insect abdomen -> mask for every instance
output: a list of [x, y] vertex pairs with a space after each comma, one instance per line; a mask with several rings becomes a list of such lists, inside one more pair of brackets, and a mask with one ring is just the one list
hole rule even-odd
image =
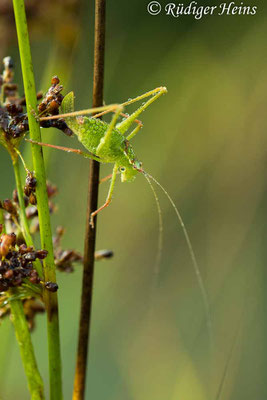
[[83, 144], [85, 148], [94, 153], [95, 153], [101, 139], [105, 134], [107, 127], [107, 125], [100, 120], [84, 117], [76, 118], [78, 128], [75, 133], [77, 134], [79, 141]]
[[[65, 120], [68, 125], [79, 140], [88, 151], [100, 157], [102, 162], [116, 162], [122, 165], [127, 165], [128, 161], [128, 157], [125, 155], [125, 151], [128, 146], [125, 137], [115, 128], [112, 132], [110, 140], [101, 150], [101, 154], [97, 154], [97, 149], [108, 128], [108, 124], [98, 119], [83, 117], [66, 117]], [[61, 107], [63, 113], [71, 113], [74, 109], [74, 96], [73, 92], [71, 92], [64, 97]]]

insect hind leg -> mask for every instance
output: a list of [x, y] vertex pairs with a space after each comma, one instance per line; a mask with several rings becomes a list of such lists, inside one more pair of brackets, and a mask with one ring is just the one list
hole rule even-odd
[[81, 155], [86, 158], [89, 158], [99, 162], [101, 161], [99, 157], [93, 154], [84, 152], [78, 149], [71, 148], [55, 145], [50, 144], [41, 142], [34, 141], [30, 139], [25, 138], [25, 140], [33, 144], [38, 145], [43, 147], [47, 147], [56, 149], [64, 151], [69, 153], [73, 153]]
[[[150, 97], [150, 99], [148, 100], [143, 104], [125, 120], [120, 123], [116, 125], [116, 127], [122, 134], [126, 132], [139, 115], [151, 104], [156, 100], [162, 95], [166, 93], [167, 91], [166, 87], [160, 87], [155, 89], [126, 102], [122, 103], [124, 107], [133, 103], [139, 101], [148, 97]], [[135, 135], [131, 135], [131, 139], [133, 136]], [[135, 134], [137, 133], [136, 131]]]
[[119, 116], [123, 109], [123, 106], [119, 105], [116, 110], [115, 114], [114, 114], [112, 119], [103, 138], [101, 139], [99, 144], [96, 150], [96, 154], [99, 155], [101, 155], [101, 150], [105, 147], [103, 146], [108, 146], [112, 133], [113, 129], [114, 129]]
[[[126, 138], [127, 140], [131, 140], [139, 131], [143, 126], [142, 122], [140, 120], [136, 119], [132, 122], [134, 122], [138, 125], [137, 126]], [[110, 110], [106, 110], [93, 116], [92, 118], [98, 118], [110, 112]], [[124, 117], [126, 119], [130, 117], [129, 115], [124, 113], [120, 112], [120, 116]], [[114, 109], [113, 112], [116, 112]]]

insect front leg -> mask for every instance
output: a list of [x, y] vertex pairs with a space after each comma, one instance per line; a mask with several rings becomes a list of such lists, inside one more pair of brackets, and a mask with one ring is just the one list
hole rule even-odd
[[[143, 124], [140, 120], [136, 119], [133, 122], [137, 124], [136, 128], [134, 129], [133, 130], [126, 138], [128, 140], [132, 139], [132, 137], [134, 137], [139, 131], [143, 126]], [[120, 115], [127, 119], [128, 118], [130, 117], [129, 114], [120, 113]]]
[[133, 130], [126, 138], [127, 140], [131, 140], [140, 130], [143, 126], [142, 124], [140, 125], [139, 123], [135, 129], [133, 129]]
[[90, 220], [90, 224], [93, 228], [94, 226], [94, 218], [98, 213], [109, 205], [111, 201], [114, 188], [117, 174], [119, 166], [116, 164], [115, 163], [113, 170], [111, 181], [108, 194], [105, 202], [102, 206], [92, 213], [91, 212]]

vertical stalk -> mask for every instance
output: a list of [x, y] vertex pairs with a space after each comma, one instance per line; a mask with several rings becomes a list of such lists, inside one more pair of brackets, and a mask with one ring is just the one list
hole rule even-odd
[[[40, 142], [41, 140], [40, 127], [33, 113], [37, 108], [36, 93], [28, 32], [24, 2], [23, 0], [13, 0], [15, 18], [20, 54], [22, 71], [30, 131], [30, 136], [32, 140]], [[44, 271], [44, 280], [56, 282], [56, 277], [53, 253], [53, 249], [50, 220], [48, 201], [46, 186], [46, 178], [41, 146], [32, 144], [32, 148], [33, 166], [35, 171], [37, 182], [36, 192], [40, 230], [41, 244], [43, 249], [48, 250], [48, 257], [43, 261]], [[57, 294], [44, 290], [44, 298], [47, 315], [48, 348], [49, 356], [50, 388], [50, 400], [62, 400], [61, 365], [59, 333], [58, 306]]]
[[0, 208], [0, 223], [2, 226], [2, 233], [5, 233], [6, 231], [5, 226], [4, 213], [2, 208]]
[[13, 165], [14, 171], [17, 190], [20, 208], [20, 213], [21, 227], [23, 235], [27, 244], [27, 245], [32, 246], [33, 244], [32, 238], [30, 232], [28, 222], [26, 215], [24, 203], [24, 197], [22, 189], [21, 177], [19, 168], [18, 157], [14, 157], [13, 160]]
[[27, 378], [28, 386], [31, 396], [31, 400], [44, 400], [44, 392], [42, 379], [38, 370], [33, 348], [30, 334], [27, 322], [25, 316], [22, 303], [19, 299], [10, 301], [10, 305], [12, 316], [12, 321], [14, 325], [15, 329], [16, 337], [20, 348], [20, 352], [25, 372]]
[[[32, 246], [34, 247], [33, 241], [30, 232], [28, 221], [26, 215], [25, 209], [24, 198], [21, 181], [20, 169], [19, 168], [18, 157], [14, 158], [16, 159], [13, 158], [13, 165], [15, 176], [17, 190], [20, 208], [20, 219], [22, 232], [26, 242], [27, 246]], [[35, 267], [40, 277], [43, 277], [43, 273], [41, 264], [39, 260], [36, 260], [35, 265]]]
[[[100, 164], [96, 161], [90, 159], [90, 166], [88, 194], [85, 240], [84, 249], [84, 264], [81, 303], [78, 346], [74, 384], [73, 400], [83, 400], [85, 395], [87, 362], [91, 317], [93, 290], [94, 262], [94, 257], [96, 237], [96, 218], [93, 229], [90, 224], [90, 214], [97, 209], [98, 197], [99, 174]], [[104, 62], [105, 36], [105, 0], [95, 0], [95, 36], [94, 59], [93, 96], [93, 107], [98, 107], [103, 105]]]

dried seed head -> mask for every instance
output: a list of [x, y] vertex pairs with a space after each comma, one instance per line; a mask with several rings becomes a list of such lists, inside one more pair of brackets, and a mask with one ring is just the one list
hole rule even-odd
[[26, 244], [23, 244], [19, 246], [19, 253], [23, 255], [23, 254], [28, 253], [33, 251], [33, 247], [31, 246], [29, 246], [28, 248]]
[[54, 85], [58, 85], [60, 81], [58, 77], [59, 76], [56, 76], [52, 77], [51, 81], [51, 85], [56, 86]]
[[20, 105], [18, 105], [14, 103], [7, 103], [5, 107], [6, 107], [6, 109], [11, 116], [16, 116], [21, 113], [23, 112], [23, 107]]
[[33, 221], [31, 225], [31, 231], [33, 234], [39, 232], [39, 228], [40, 228], [39, 224], [39, 220], [37, 219], [33, 220]]
[[36, 270], [33, 270], [30, 272], [29, 279], [31, 283], [36, 284], [40, 283], [40, 279]]
[[8, 285], [7, 281], [6, 281], [2, 279], [0, 281], [0, 292], [3, 292], [8, 290], [9, 289], [9, 285]]
[[12, 285], [15, 286], [20, 286], [22, 284], [22, 280], [21, 276], [16, 276], [12, 281]]
[[15, 246], [16, 242], [16, 237], [15, 233], [12, 233], [8, 234], [3, 234], [0, 239], [0, 255], [5, 258], [13, 246]]
[[37, 203], [35, 194], [34, 194], [36, 189], [37, 181], [35, 177], [33, 172], [28, 172], [26, 178], [24, 190], [24, 194], [28, 197], [29, 197], [29, 201], [32, 205], [36, 205], [36, 203]]
[[7, 279], [11, 279], [12, 278], [14, 274], [14, 270], [9, 270], [4, 273], [4, 278]]
[[10, 234], [1, 234], [0, 239], [0, 291], [8, 290], [9, 287], [20, 286], [25, 278], [29, 279], [32, 284], [40, 284], [40, 279], [37, 272], [33, 266], [33, 262], [38, 258], [42, 259], [46, 257], [47, 252], [43, 250], [35, 251], [32, 246], [27, 247], [25, 243], [18, 247], [16, 234], [12, 233]]
[[17, 189], [14, 189], [13, 192], [12, 197], [14, 202], [18, 203], [19, 202]]
[[37, 183], [37, 181], [32, 172], [28, 172], [26, 178], [26, 182], [25, 180], [26, 186], [27, 186], [33, 190], [35, 190]]
[[36, 258], [40, 259], [41, 260], [45, 258], [46, 258], [46, 257], [48, 253], [48, 251], [44, 250], [38, 250], [36, 253]]
[[37, 204], [37, 200], [36, 195], [32, 192], [29, 197], [29, 200], [30, 204], [35, 205]]
[[39, 112], [42, 112], [43, 117], [44, 116], [55, 115], [59, 113], [58, 110], [60, 106], [63, 99], [63, 96], [59, 93], [63, 90], [63, 86], [58, 84], [60, 83], [59, 78], [56, 76], [52, 78], [51, 85], [38, 107]]
[[55, 264], [57, 268], [61, 271], [69, 273], [74, 271], [74, 269], [73, 264], [79, 262], [77, 263], [81, 263], [83, 259], [82, 255], [76, 251], [67, 249], [68, 250], [63, 250], [61, 247], [61, 241], [62, 237], [65, 232], [65, 230], [62, 226], [58, 226], [60, 227], [57, 227], [56, 234], [53, 238], [54, 250], [54, 254]]
[[4, 58], [3, 61], [3, 62], [5, 69], [13, 69], [14, 67], [14, 63], [11, 57], [9, 56], [8, 56]]
[[26, 299], [23, 301], [23, 305], [24, 311], [29, 327], [29, 329], [32, 331], [34, 329], [35, 325], [35, 315], [39, 313], [43, 313], [45, 312], [45, 308], [43, 304], [39, 301], [34, 298], [30, 298], [32, 299]]
[[63, 226], [59, 226], [56, 228], [56, 232], [58, 236], [62, 237], [65, 232], [65, 228]]
[[19, 216], [18, 215], [17, 209], [14, 203], [9, 199], [5, 199], [1, 204], [0, 202], [0, 207], [2, 208], [10, 214], [15, 217]]
[[[14, 202], [18, 205], [19, 203], [18, 194], [17, 189], [14, 189], [13, 191], [12, 198]], [[25, 207], [27, 207], [29, 203], [29, 200], [27, 196], [24, 196], [24, 203]]]
[[114, 254], [112, 250], [102, 249], [104, 250], [99, 250], [95, 252], [95, 260], [97, 261], [99, 260], [112, 258], [114, 255]]
[[47, 189], [48, 198], [50, 198], [56, 195], [58, 190], [56, 185], [54, 185], [51, 183], [47, 181], [46, 183]]
[[55, 263], [58, 269], [65, 272], [73, 272], [74, 268], [73, 267], [73, 263], [82, 261], [82, 256], [77, 252], [73, 250], [62, 250], [60, 249], [55, 252]]
[[45, 308], [43, 304], [38, 300], [34, 298], [30, 298], [32, 299], [27, 299], [23, 300], [23, 305], [24, 311], [29, 327], [29, 329], [32, 331], [34, 329], [35, 325], [35, 316], [36, 314], [45, 312]]
[[37, 203], [36, 197], [34, 193], [35, 193], [36, 185], [37, 185], [37, 181], [34, 175], [34, 173], [29, 171], [27, 174], [25, 182], [24, 190], [24, 194], [29, 198], [29, 202], [34, 205]]
[[5, 83], [11, 82], [13, 78], [13, 72], [14, 64], [12, 58], [8, 56], [3, 59], [4, 69], [3, 75], [3, 79]]
[[28, 253], [24, 254], [24, 260], [29, 261], [35, 261], [36, 259], [36, 253], [34, 252], [26, 252]]
[[58, 290], [58, 286], [57, 284], [50, 281], [46, 282], [45, 283], [45, 288], [50, 291], [52, 292], [56, 292]]
[[38, 215], [38, 211], [37, 207], [33, 206], [30, 206], [26, 208], [26, 215], [28, 219], [32, 219], [34, 217]]
[[[60, 92], [63, 90], [63, 86], [59, 85], [60, 79], [56, 76], [54, 76], [51, 81], [51, 86], [48, 90], [41, 102], [38, 106], [38, 110], [42, 115], [47, 117], [59, 114], [59, 107], [60, 107], [64, 97]], [[57, 119], [55, 120], [49, 120], [41, 121], [40, 124], [42, 128], [54, 127], [64, 132], [67, 136], [72, 136], [73, 134], [72, 130], [71, 130], [63, 119]]]

